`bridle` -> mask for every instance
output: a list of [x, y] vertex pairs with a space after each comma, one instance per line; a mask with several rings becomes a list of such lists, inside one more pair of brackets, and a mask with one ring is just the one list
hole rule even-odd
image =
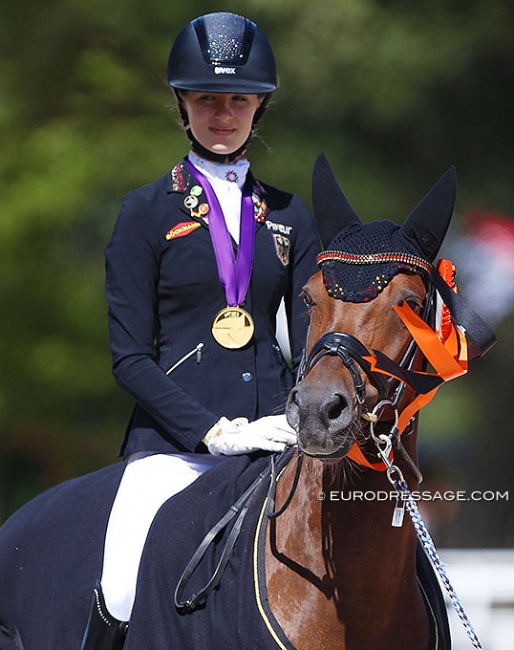
[[[305, 350], [298, 370], [297, 383], [303, 380], [320, 360], [327, 356], [338, 357], [350, 373], [354, 385], [359, 415], [368, 422], [369, 435], [362, 434], [358, 442], [361, 444], [372, 438], [380, 451], [384, 451], [384, 435], [375, 435], [375, 429], [386, 405], [394, 412], [394, 420], [390, 426], [390, 433], [387, 441], [389, 450], [394, 442], [419, 482], [423, 479], [417, 466], [407, 453], [400, 441], [400, 432], [397, 427], [398, 423], [398, 408], [407, 386], [406, 382], [373, 371], [369, 360], [370, 352], [362, 342], [351, 334], [334, 331], [323, 334], [314, 344], [307, 355]], [[287, 509], [296, 490], [301, 471], [304, 452], [299, 448], [297, 455], [297, 464], [291, 488], [285, 501], [278, 510], [273, 511], [274, 495], [277, 481], [275, 467], [272, 459], [271, 481], [266, 516], [270, 519], [276, 519]], [[384, 355], [391, 365], [402, 370], [405, 376], [409, 376], [419, 349], [415, 340], [411, 339], [398, 364]], [[428, 324], [432, 325], [435, 318], [435, 286], [429, 282], [423, 303], [420, 316]], [[378, 392], [375, 406], [370, 410], [366, 404], [366, 386], [360, 370], [365, 374]], [[425, 359], [424, 366], [428, 365]]]
[[[349, 371], [354, 384], [358, 415], [368, 423], [362, 427], [355, 445], [347, 452], [347, 457], [365, 466], [382, 471], [386, 470], [386, 464], [371, 462], [364, 456], [361, 446], [371, 438], [382, 456], [385, 435], [402, 454], [415, 473], [414, 465], [407, 456], [400, 439], [401, 434], [412, 432], [415, 424], [415, 416], [433, 397], [440, 386], [445, 382], [466, 373], [469, 360], [480, 358], [494, 345], [496, 339], [492, 330], [477, 314], [464, 303], [449, 281], [441, 275], [438, 268], [432, 268], [426, 283], [427, 288], [421, 311], [418, 316], [407, 304], [392, 307], [398, 314], [412, 337], [398, 363], [378, 350], [369, 351], [357, 338], [347, 333], [331, 332], [324, 334], [312, 347], [301, 363], [297, 381], [303, 380], [319, 361], [327, 355], [339, 357]], [[436, 307], [437, 294], [451, 317], [451, 330], [446, 335], [435, 321], [439, 303]], [[376, 403], [371, 409], [365, 402], [365, 391], [363, 373], [378, 392]], [[423, 356], [423, 367], [419, 370], [414, 370], [414, 363], [420, 352]], [[413, 391], [415, 397], [406, 404], [403, 398], [407, 387]], [[389, 413], [385, 417], [386, 407], [393, 412], [393, 423]], [[435, 372], [427, 372], [429, 362]], [[375, 428], [382, 428], [376, 435]]]
[[[350, 373], [353, 382], [360, 416], [375, 424], [377, 407], [386, 404], [394, 411], [398, 409], [407, 387], [407, 382], [373, 371], [369, 359], [373, 355], [360, 340], [348, 333], [333, 331], [324, 334], [314, 343], [308, 355], [304, 354], [298, 372], [297, 383], [303, 380], [320, 360], [326, 356], [334, 356], [339, 358]], [[387, 361], [389, 366], [402, 370], [401, 375], [409, 376], [419, 349], [415, 340], [411, 339], [398, 364], [384, 355], [380, 356]], [[429, 283], [420, 315], [423, 321], [432, 326], [435, 316], [435, 288], [433, 284]], [[371, 383], [378, 391], [375, 408], [369, 409], [366, 404], [365, 399], [366, 386], [361, 371], [366, 375]]]

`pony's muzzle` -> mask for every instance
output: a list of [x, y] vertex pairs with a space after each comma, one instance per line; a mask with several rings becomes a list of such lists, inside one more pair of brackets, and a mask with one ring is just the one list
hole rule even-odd
[[287, 401], [286, 414], [289, 424], [297, 431], [299, 448], [309, 455], [329, 455], [339, 451], [342, 446], [346, 447], [345, 443], [348, 437], [345, 433], [353, 418], [353, 409], [352, 404], [340, 389], [332, 388], [318, 388], [300, 382], [291, 392]]

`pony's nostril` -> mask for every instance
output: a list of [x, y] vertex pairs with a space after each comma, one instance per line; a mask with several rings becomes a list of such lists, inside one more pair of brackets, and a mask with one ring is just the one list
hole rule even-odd
[[287, 420], [289, 424], [293, 429], [297, 429], [300, 421], [300, 405], [298, 397], [298, 392], [295, 387], [291, 392], [287, 401], [286, 408], [286, 414]]
[[328, 425], [330, 421], [338, 420], [347, 407], [348, 405], [346, 398], [342, 395], [338, 393], [334, 393], [330, 398], [325, 405], [324, 413], [325, 415], [324, 419]]

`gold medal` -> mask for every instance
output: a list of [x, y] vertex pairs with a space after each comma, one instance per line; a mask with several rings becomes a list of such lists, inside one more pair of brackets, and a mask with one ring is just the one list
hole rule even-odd
[[254, 333], [254, 324], [251, 315], [242, 308], [236, 306], [223, 308], [215, 317], [212, 327], [212, 334], [216, 341], [222, 346], [229, 349], [240, 349], [249, 343]]

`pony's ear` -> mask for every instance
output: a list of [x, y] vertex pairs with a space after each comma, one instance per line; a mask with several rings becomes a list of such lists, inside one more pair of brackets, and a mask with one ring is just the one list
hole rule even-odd
[[338, 233], [346, 227], [354, 223], [362, 224], [359, 217], [342, 191], [324, 154], [320, 154], [315, 161], [312, 178], [312, 200], [313, 210], [323, 247], [326, 248]]
[[403, 235], [416, 246], [424, 258], [429, 262], [433, 262], [440, 248], [449, 227], [453, 212], [456, 196], [456, 168], [452, 166], [437, 182], [410, 214], [402, 228]]

